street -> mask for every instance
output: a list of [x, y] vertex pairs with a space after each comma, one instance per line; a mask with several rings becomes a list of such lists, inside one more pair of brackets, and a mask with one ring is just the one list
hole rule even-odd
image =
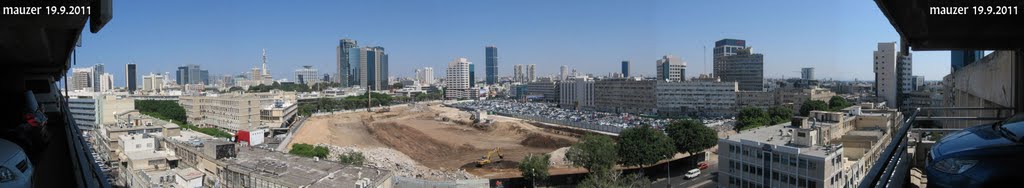
[[[718, 170], [718, 164], [713, 164], [706, 169], [701, 171], [701, 174], [697, 177], [693, 179], [686, 179], [684, 175], [688, 169], [679, 169], [673, 168], [670, 180], [668, 179], [662, 179], [653, 183], [652, 187], [656, 188], [669, 187], [698, 187], [707, 188], [716, 187], [716, 183], [713, 179]], [[669, 186], [669, 182], [671, 182], [671, 186]]]

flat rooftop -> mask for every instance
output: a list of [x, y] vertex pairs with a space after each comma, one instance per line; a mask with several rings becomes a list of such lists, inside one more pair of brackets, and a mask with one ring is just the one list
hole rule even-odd
[[[762, 143], [799, 149], [800, 154], [820, 157], [824, 158], [827, 154], [824, 145], [808, 146], [804, 146], [792, 144], [790, 142], [795, 135], [797, 127], [788, 125], [789, 123], [770, 126], [765, 126], [753, 129], [745, 130], [737, 134], [731, 135], [725, 139], [737, 142], [743, 142], [740, 140], [747, 140]], [[794, 134], [786, 137], [787, 133]], [[792, 133], [788, 132], [792, 129]]]
[[291, 155], [286, 154], [253, 147], [244, 147], [238, 149], [238, 154], [236, 158], [221, 159], [231, 165], [227, 168], [239, 168], [247, 171], [254, 175], [259, 175], [282, 181], [288, 184], [299, 185], [310, 185], [307, 187], [355, 187], [356, 182], [363, 178], [367, 178], [372, 182], [371, 185], [390, 177], [390, 171], [356, 166], [345, 165], [335, 162]]

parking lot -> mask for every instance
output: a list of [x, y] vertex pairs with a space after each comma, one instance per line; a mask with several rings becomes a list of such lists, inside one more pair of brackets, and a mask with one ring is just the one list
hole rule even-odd
[[528, 102], [520, 102], [512, 100], [487, 100], [481, 101], [464, 102], [453, 104], [454, 107], [467, 108], [494, 112], [541, 117], [559, 121], [577, 122], [579, 123], [626, 128], [643, 124], [647, 124], [656, 127], [661, 127], [669, 123], [670, 119], [658, 119], [638, 116], [625, 113], [610, 113], [590, 111], [580, 111], [568, 109], [561, 109], [546, 103]]

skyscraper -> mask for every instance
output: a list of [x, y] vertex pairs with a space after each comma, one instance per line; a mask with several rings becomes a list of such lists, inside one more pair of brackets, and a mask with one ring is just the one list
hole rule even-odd
[[569, 76], [569, 67], [566, 65], [562, 65], [560, 68], [560, 81], [566, 81]]
[[724, 82], [738, 82], [739, 90], [744, 91], [760, 91], [764, 90], [764, 67], [763, 54], [753, 53], [751, 47], [747, 47], [744, 40], [732, 39], [724, 39], [716, 41], [713, 56], [713, 76], [717, 76]]
[[469, 73], [469, 68], [472, 63], [465, 58], [458, 58], [449, 63], [446, 71], [445, 80], [446, 87], [445, 90], [445, 97], [452, 99], [468, 98], [472, 96], [472, 90], [470, 86]]
[[487, 46], [485, 49], [485, 59], [486, 71], [485, 69], [486, 77], [486, 85], [492, 85], [498, 82], [498, 57], [497, 48], [494, 46]]
[[202, 85], [212, 84], [209, 79], [209, 71], [207, 70], [199, 70], [199, 83], [204, 84]]
[[951, 70], [956, 71], [965, 66], [982, 59], [984, 56], [984, 51], [978, 50], [951, 50]]
[[129, 93], [133, 93], [136, 91], [137, 73], [137, 68], [136, 64], [132, 63], [128, 63], [130, 64], [126, 64], [126, 80], [127, 88]]
[[319, 75], [318, 70], [309, 65], [304, 65], [303, 68], [295, 70], [295, 82], [301, 84], [311, 85], [315, 84], [319, 82], [319, 78], [318, 77]]
[[522, 64], [518, 64], [514, 65], [514, 74], [513, 78], [514, 82], [526, 82], [525, 79], [525, 75], [523, 71], [523, 67], [524, 68]]
[[529, 64], [527, 65], [526, 78], [527, 82], [531, 82], [536, 81], [536, 65], [534, 64]]
[[815, 79], [814, 74], [814, 68], [812, 67], [801, 68], [801, 79], [806, 80], [813, 80]]
[[350, 51], [350, 65], [358, 65], [358, 82], [361, 87], [371, 90], [384, 90], [388, 88], [388, 58], [383, 47], [362, 47], [349, 49]]
[[179, 85], [192, 84], [202, 84], [208, 82], [208, 71], [200, 69], [200, 66], [196, 64], [190, 64], [178, 67], [176, 77], [176, 81]]
[[656, 61], [657, 81], [668, 81], [677, 82], [685, 80], [685, 71], [686, 63], [684, 62], [678, 57], [671, 55], [665, 55], [660, 59]]
[[359, 79], [354, 79], [353, 68], [350, 62], [350, 51], [349, 49], [358, 47], [356, 40], [350, 39], [345, 38], [340, 40], [336, 50], [337, 50], [337, 77], [336, 81], [340, 83], [342, 87], [346, 87], [359, 84], [353, 84], [354, 81]]
[[898, 90], [898, 81], [896, 69], [897, 69], [896, 64], [897, 59], [896, 44], [895, 42], [884, 42], [882, 43], [878, 43], [877, 49], [874, 53], [875, 90], [875, 96], [886, 102], [886, 106], [893, 108], [898, 106], [897, 100]]
[[475, 87], [476, 78], [475, 73], [475, 63], [474, 65], [471, 61], [469, 64], [469, 87], [471, 88]]
[[629, 61], [622, 61], [621, 64], [621, 73], [623, 77], [629, 77], [630, 75], [630, 68], [631, 66]]
[[103, 91], [101, 87], [102, 85], [101, 77], [105, 72], [104, 64], [97, 64], [93, 66], [93, 74], [92, 76], [93, 82], [91, 85], [95, 87], [93, 87], [93, 91], [98, 92]]

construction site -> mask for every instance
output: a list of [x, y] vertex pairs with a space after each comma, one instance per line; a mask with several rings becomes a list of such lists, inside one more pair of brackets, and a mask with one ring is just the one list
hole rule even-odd
[[580, 132], [574, 131], [567, 131], [522, 120], [499, 116], [488, 116], [486, 112], [466, 111], [443, 106], [439, 103], [424, 104], [419, 103], [414, 105], [403, 105], [384, 108], [375, 108], [370, 112], [365, 111], [316, 116], [309, 118], [295, 134], [288, 146], [289, 150], [292, 144], [301, 143], [324, 146], [329, 148], [331, 158], [352, 151], [362, 152], [366, 159], [366, 165], [393, 171], [398, 176], [438, 181], [503, 178], [517, 177], [521, 175], [517, 168], [520, 161], [529, 154], [551, 154], [550, 174], [558, 174], [584, 172], [584, 169], [570, 167], [564, 159], [567, 148], [576, 142]]

